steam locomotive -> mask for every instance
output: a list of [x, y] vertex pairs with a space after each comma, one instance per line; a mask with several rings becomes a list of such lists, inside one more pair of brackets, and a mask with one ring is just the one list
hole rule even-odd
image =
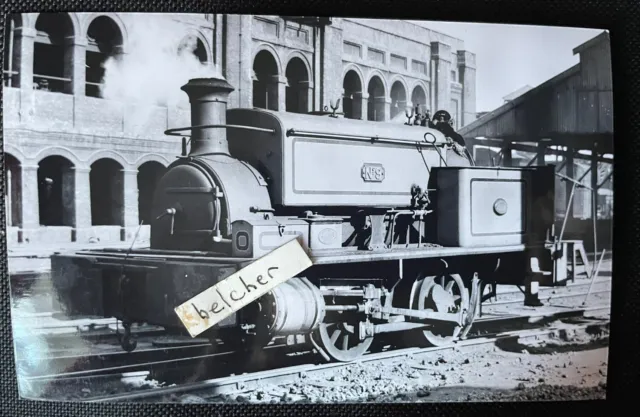
[[329, 361], [351, 361], [368, 351], [376, 335], [394, 332], [418, 336], [420, 343], [443, 345], [465, 337], [478, 315], [487, 285], [557, 286], [566, 276], [566, 255], [554, 232], [554, 167], [477, 167], [470, 156], [438, 129], [409, 122], [405, 125], [346, 119], [331, 112], [316, 114], [294, 114], [261, 109], [227, 108], [227, 98], [234, 88], [221, 78], [193, 79], [181, 88], [190, 98], [192, 127], [167, 130], [166, 134], [182, 137], [182, 153], [159, 181], [155, 190], [149, 249], [107, 249], [57, 253], [52, 258], [52, 280], [65, 315], [115, 317], [124, 325], [123, 348], [129, 351], [137, 347], [129, 329], [134, 322], [161, 326], [172, 333], [187, 334], [174, 308], [290, 240], [297, 239], [308, 253], [314, 265], [200, 335], [211, 340], [218, 339], [239, 349], [264, 347], [275, 337], [284, 337], [288, 344], [309, 344]]

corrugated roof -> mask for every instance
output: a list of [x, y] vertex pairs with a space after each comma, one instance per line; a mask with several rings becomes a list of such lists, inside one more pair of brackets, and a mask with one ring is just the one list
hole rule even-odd
[[610, 36], [608, 31], [603, 31], [602, 33], [578, 46], [573, 49], [573, 54], [575, 55], [587, 49], [591, 48], [600, 43], [605, 41], [610, 42]]
[[503, 97], [503, 100], [508, 101], [510, 101], [533, 89], [533, 87], [529, 85], [525, 85], [517, 90]]
[[473, 137], [473, 132], [481, 126], [510, 111], [536, 94], [550, 86], [558, 84], [580, 71], [580, 65], [579, 63], [532, 89], [486, 114], [460, 129], [458, 133], [465, 137]]

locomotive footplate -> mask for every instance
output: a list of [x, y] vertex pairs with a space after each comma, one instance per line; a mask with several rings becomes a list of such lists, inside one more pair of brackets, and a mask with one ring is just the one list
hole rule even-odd
[[[188, 255], [170, 251], [136, 250], [107, 250], [83, 251], [67, 254], [54, 254], [51, 259], [52, 280], [60, 310], [69, 317], [88, 316], [114, 317], [128, 323], [145, 323], [178, 330], [184, 330], [174, 308], [246, 266], [252, 260], [214, 257], [205, 253]], [[220, 328], [235, 325], [235, 315], [231, 315], [215, 327]]]

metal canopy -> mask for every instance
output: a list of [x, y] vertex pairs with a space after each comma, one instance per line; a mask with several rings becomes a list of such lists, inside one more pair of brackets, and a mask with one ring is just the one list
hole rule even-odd
[[574, 53], [580, 53], [580, 62], [538, 86], [525, 92], [517, 97], [460, 129], [459, 133], [471, 144], [501, 147], [509, 145], [513, 149], [535, 152], [538, 144], [545, 146], [563, 146], [575, 150], [595, 150], [599, 154], [613, 154], [613, 105], [612, 84], [610, 67], [611, 59], [608, 33], [604, 32], [574, 49]]

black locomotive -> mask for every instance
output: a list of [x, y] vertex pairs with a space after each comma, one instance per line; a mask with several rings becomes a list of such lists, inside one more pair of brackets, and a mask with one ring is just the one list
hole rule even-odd
[[[432, 345], [446, 344], [466, 335], [478, 313], [485, 284], [556, 285], [566, 279], [566, 255], [554, 233], [554, 167], [509, 168], [475, 166], [465, 149], [437, 128], [409, 122], [405, 125], [344, 119], [333, 114], [297, 114], [255, 109], [227, 109], [227, 97], [234, 88], [223, 79], [193, 79], [182, 88], [190, 97], [192, 127], [167, 130], [166, 134], [183, 136], [183, 153], [171, 166], [156, 187], [153, 205], [150, 248], [134, 250], [88, 250], [52, 256], [52, 276], [61, 306], [68, 315], [115, 317], [122, 320], [126, 332], [133, 322], [156, 324], [176, 333], [186, 333], [173, 308], [292, 239], [299, 239], [314, 265], [202, 334], [238, 346], [265, 346], [273, 337], [285, 336], [288, 343], [309, 343], [328, 360], [350, 361], [367, 351], [377, 333], [413, 332]], [[124, 349], [135, 348], [125, 333]]]

